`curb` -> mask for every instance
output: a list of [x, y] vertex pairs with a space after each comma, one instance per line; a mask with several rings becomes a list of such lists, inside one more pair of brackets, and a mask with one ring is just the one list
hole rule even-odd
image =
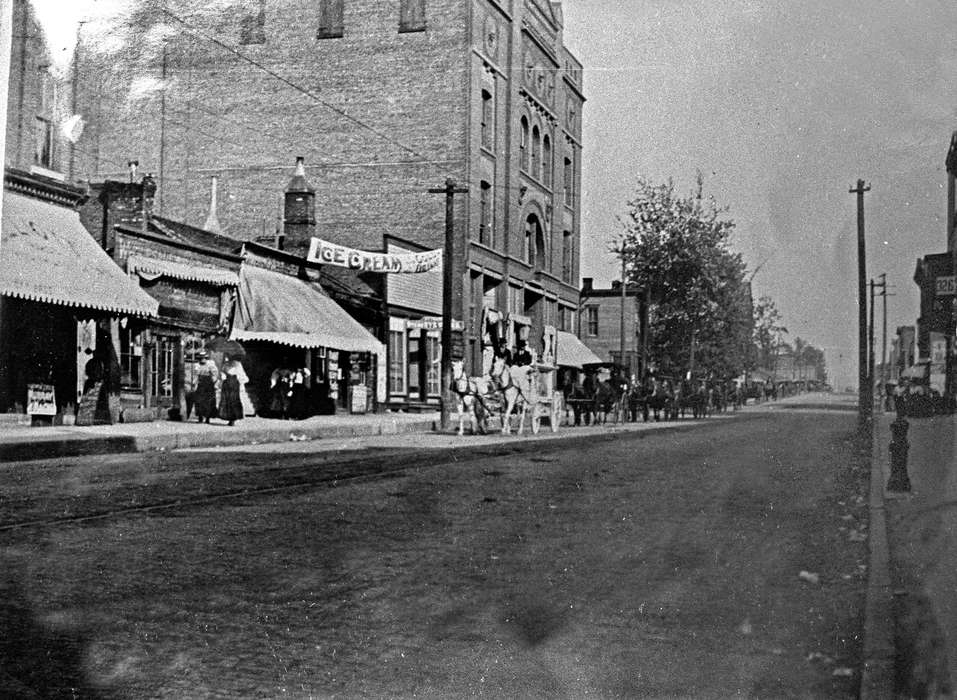
[[880, 700], [894, 698], [894, 673], [895, 659], [893, 601], [889, 569], [890, 560], [887, 536], [883, 478], [882, 419], [874, 420], [870, 453], [871, 471], [869, 499], [868, 504], [870, 522], [868, 544], [869, 555], [864, 627], [863, 664], [859, 697], [863, 700]]
[[435, 427], [432, 418], [419, 421], [400, 422], [395, 420], [355, 425], [344, 424], [298, 428], [294, 426], [232, 431], [226, 429], [213, 431], [172, 433], [140, 436], [129, 434], [102, 436], [56, 437], [6, 442], [0, 442], [0, 463], [20, 462], [95, 455], [163, 451], [194, 447], [228, 447], [267, 443], [283, 443], [291, 440], [308, 441], [335, 438], [362, 437], [432, 431]]

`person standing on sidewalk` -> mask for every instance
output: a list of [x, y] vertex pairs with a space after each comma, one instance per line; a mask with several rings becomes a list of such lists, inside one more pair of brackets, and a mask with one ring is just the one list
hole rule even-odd
[[193, 395], [193, 406], [199, 422], [209, 423], [211, 418], [216, 414], [216, 390], [219, 374], [218, 369], [205, 350], [196, 354], [199, 361], [196, 371]]
[[240, 387], [248, 382], [248, 378], [241, 363], [238, 359], [230, 359], [225, 362], [221, 376], [222, 380], [221, 400], [219, 410], [219, 418], [228, 421], [228, 426], [233, 426], [236, 420], [243, 419], [244, 411], [240, 395]]

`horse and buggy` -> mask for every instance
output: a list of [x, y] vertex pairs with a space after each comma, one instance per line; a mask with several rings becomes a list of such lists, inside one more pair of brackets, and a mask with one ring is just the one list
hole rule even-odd
[[462, 361], [453, 361], [452, 389], [457, 399], [458, 418], [458, 434], [463, 436], [466, 419], [470, 424], [471, 433], [488, 433], [489, 420], [498, 419], [501, 423], [501, 433], [510, 434], [513, 415], [518, 417], [517, 433], [522, 436], [527, 416], [533, 434], [539, 434], [543, 419], [547, 419], [552, 433], [557, 431], [562, 415], [563, 398], [561, 393], [554, 390], [555, 366], [538, 363], [527, 365], [510, 365], [501, 357], [495, 357], [489, 375], [484, 377], [467, 376]]

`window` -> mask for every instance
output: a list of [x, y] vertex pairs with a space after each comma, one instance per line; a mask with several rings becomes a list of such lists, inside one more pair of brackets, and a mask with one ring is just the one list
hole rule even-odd
[[239, 42], [241, 45], [264, 44], [266, 40], [265, 33], [265, 0], [260, 0], [260, 8], [258, 13], [251, 13], [242, 18], [240, 22], [240, 35]]
[[532, 129], [531, 158], [531, 175], [537, 179], [540, 177], [541, 166], [540, 151], [541, 140], [539, 128], [536, 124]]
[[493, 108], [494, 106], [492, 94], [488, 90], [482, 89], [482, 96], [481, 135], [481, 146], [489, 150], [494, 150], [494, 115]]
[[509, 285], [508, 290], [507, 305], [509, 314], [518, 314], [520, 315], [524, 313], [523, 296], [523, 288]]
[[599, 332], [598, 313], [598, 306], [586, 306], [586, 334], [591, 337], [597, 337]]
[[572, 158], [566, 157], [564, 159], [564, 181], [563, 185], [564, 193], [564, 201], [567, 206], [572, 206], [572, 191], [574, 178]]
[[546, 254], [544, 236], [538, 218], [534, 215], [530, 215], [526, 221], [524, 255], [525, 261], [529, 263], [534, 269], [542, 269], [546, 261]]
[[573, 331], [571, 322], [572, 314], [572, 309], [563, 305], [559, 305], [559, 316], [558, 321], [560, 330], [567, 331]]
[[389, 356], [389, 394], [406, 394], [405, 375], [405, 362], [406, 358], [405, 335], [405, 331], [390, 331], [388, 352]]
[[523, 249], [523, 259], [530, 264], [534, 264], [534, 226], [531, 221], [527, 221], [526, 225]]
[[53, 167], [53, 153], [54, 149], [53, 134], [53, 126], [51, 121], [43, 117], [36, 117], [35, 132], [34, 161], [37, 165], [52, 169]]
[[174, 359], [175, 349], [178, 342], [176, 338], [162, 336], [157, 338], [153, 349], [150, 376], [151, 396], [158, 398], [172, 398], [174, 387]]
[[412, 395], [419, 395], [421, 388], [420, 373], [423, 359], [423, 351], [420, 334], [418, 331], [414, 334], [410, 334], [408, 338], [408, 366], [407, 370], [408, 392]]
[[319, 25], [317, 33], [317, 39], [342, 37], [344, 32], [343, 29], [343, 0], [320, 0]]
[[548, 135], [544, 135], [542, 143], [542, 182], [547, 187], [551, 187], [552, 171], [551, 143]]
[[520, 169], [524, 171], [528, 171], [528, 150], [529, 124], [527, 118], [523, 116], [521, 120], [520, 143], [519, 147], [520, 153]]
[[425, 0], [400, 0], [400, 9], [399, 32], [417, 32], [426, 30], [425, 17]]
[[572, 276], [574, 242], [570, 231], [564, 231], [562, 242], [562, 280], [566, 282], [571, 282]]
[[426, 388], [428, 396], [438, 396], [441, 392], [440, 374], [441, 358], [440, 340], [438, 336], [430, 334], [425, 338], [426, 346], [426, 358], [428, 363], [426, 370]]
[[492, 216], [492, 187], [490, 183], [486, 181], [481, 181], [480, 190], [480, 215], [479, 242], [489, 246], [493, 245]]
[[139, 332], [134, 332], [126, 325], [121, 324], [119, 330], [121, 381], [121, 387], [127, 389], [139, 389], [141, 385], [142, 351], [142, 343]]

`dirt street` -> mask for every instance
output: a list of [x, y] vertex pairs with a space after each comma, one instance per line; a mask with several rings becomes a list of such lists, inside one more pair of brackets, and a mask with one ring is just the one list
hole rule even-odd
[[[461, 461], [438, 458], [395, 476], [299, 492], [264, 494], [203, 506], [1, 534], [0, 689], [45, 697], [161, 698], [381, 698], [856, 697], [859, 680], [866, 555], [866, 470], [851, 441], [856, 419], [852, 413], [783, 410], [717, 420], [685, 430], [622, 434], [543, 444], [539, 450]], [[279, 455], [261, 454], [263, 469], [276, 464]], [[206, 456], [228, 466], [228, 451]]]

